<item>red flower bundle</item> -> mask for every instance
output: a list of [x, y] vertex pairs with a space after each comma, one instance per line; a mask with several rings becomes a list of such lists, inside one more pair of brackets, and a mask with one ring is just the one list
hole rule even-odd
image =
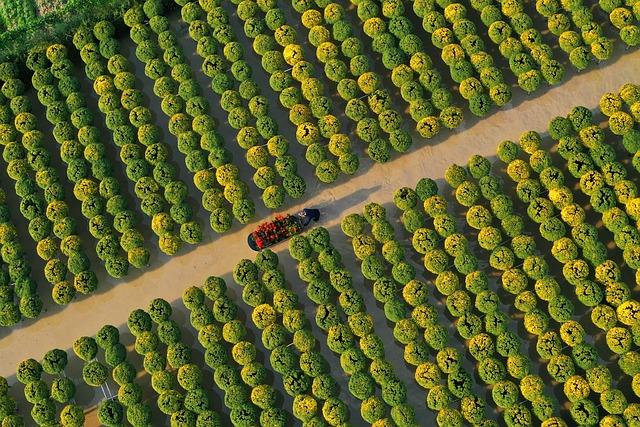
[[260, 224], [256, 230], [251, 233], [257, 246], [261, 249], [286, 239], [300, 232], [302, 228], [297, 217], [290, 215], [276, 215], [274, 220]]

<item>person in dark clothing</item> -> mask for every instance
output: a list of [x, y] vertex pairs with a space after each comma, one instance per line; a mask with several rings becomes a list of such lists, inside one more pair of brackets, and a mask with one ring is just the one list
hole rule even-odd
[[305, 208], [295, 215], [300, 219], [302, 227], [306, 227], [312, 220], [317, 222], [320, 217], [320, 211], [317, 209], [309, 209]]

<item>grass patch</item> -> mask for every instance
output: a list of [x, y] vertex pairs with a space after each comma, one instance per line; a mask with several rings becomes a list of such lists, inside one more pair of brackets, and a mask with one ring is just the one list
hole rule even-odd
[[0, 0], [0, 19], [2, 22], [4, 29], [11, 31], [30, 26], [36, 20], [36, 8], [33, 0]]
[[75, 29], [84, 24], [91, 24], [103, 19], [115, 19], [121, 16], [132, 4], [134, 0], [68, 0], [62, 8], [42, 16], [37, 16], [36, 4], [31, 0], [0, 0], [0, 30], [4, 31], [0, 36], [0, 61], [4, 61], [22, 57], [32, 48], [44, 46], [54, 42], [61, 42], [71, 37]]
[[59, 0], [34, 0], [38, 16], [43, 16], [57, 11], [63, 8], [67, 1]]

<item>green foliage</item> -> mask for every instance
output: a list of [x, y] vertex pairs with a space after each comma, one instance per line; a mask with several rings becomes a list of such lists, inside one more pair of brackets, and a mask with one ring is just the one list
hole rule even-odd
[[114, 0], [69, 0], [63, 7], [42, 16], [36, 16], [35, 3], [31, 1], [22, 1], [12, 0], [9, 4], [5, 4], [0, 15], [0, 30], [5, 26], [8, 18], [15, 24], [0, 35], [0, 60], [22, 56], [33, 47], [45, 45], [54, 42], [62, 42], [80, 26], [103, 20], [112, 21], [116, 18], [121, 17], [131, 4], [129, 0], [124, 1]]

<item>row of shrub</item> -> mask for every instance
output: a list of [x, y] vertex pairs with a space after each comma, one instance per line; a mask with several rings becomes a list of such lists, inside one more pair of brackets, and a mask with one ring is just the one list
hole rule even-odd
[[253, 262], [246, 259], [240, 261], [233, 269], [234, 282], [243, 288], [243, 298], [252, 308], [251, 318], [254, 325], [261, 331], [263, 344], [270, 352], [269, 361], [274, 371], [280, 374], [285, 391], [293, 398], [292, 414], [306, 425], [340, 425], [348, 420], [348, 408], [339, 397], [337, 384], [329, 372], [329, 365], [316, 347], [316, 342], [305, 314], [299, 305], [297, 295], [288, 288], [284, 274], [278, 267], [278, 256], [272, 252], [267, 250], [260, 253]]
[[[585, 340], [587, 334], [582, 326], [573, 318], [573, 304], [560, 293], [560, 287], [543, 263], [530, 257], [536, 247], [532, 237], [522, 233], [524, 221], [512, 216], [514, 211], [513, 202], [500, 191], [499, 181], [489, 173], [491, 164], [485, 159], [475, 155], [468, 164], [468, 170], [454, 166], [447, 171], [447, 180], [456, 190], [456, 198], [461, 205], [469, 208], [466, 215], [469, 225], [478, 230], [478, 244], [490, 252], [489, 264], [502, 273], [503, 289], [516, 295], [514, 306], [525, 313], [524, 326], [529, 333], [539, 336], [537, 348], [542, 360], [549, 360], [547, 369], [554, 380], [565, 384], [564, 391], [571, 404], [571, 415], [576, 423], [595, 424], [601, 419], [597, 404], [587, 398], [591, 390], [599, 394], [600, 405], [609, 414], [603, 419], [616, 423], [622, 415], [631, 422], [635, 416], [636, 406], [626, 404], [628, 396], [620, 389], [614, 388], [611, 370], [600, 364], [596, 349]], [[627, 299], [622, 308], [625, 321], [638, 325], [632, 314], [636, 303], [628, 299], [626, 287], [614, 282], [621, 272], [610, 260], [596, 268], [596, 280], [606, 282], [609, 299], [615, 306]], [[617, 361], [620, 369], [633, 377], [633, 389], [636, 390], [638, 361], [637, 352], [629, 351], [630, 339], [636, 335], [608, 325], [606, 340], [612, 351], [623, 356]], [[408, 225], [405, 214], [414, 208], [417, 197], [406, 197], [413, 192], [402, 188], [395, 196], [396, 205], [403, 210], [403, 222]], [[444, 295], [454, 295], [459, 285], [449, 280], [442, 280], [440, 275], [434, 284]], [[413, 241], [415, 249], [424, 253], [425, 232], [417, 228]], [[553, 408], [552, 401], [532, 401], [534, 413], [543, 413]], [[539, 145], [532, 141], [536, 137], [527, 132], [521, 140], [521, 145], [537, 153]], [[444, 198], [425, 202], [427, 212], [442, 211]], [[501, 228], [512, 245], [512, 251], [503, 246], [506, 242], [499, 229], [492, 226], [492, 213], [501, 221]], [[549, 317], [536, 307], [536, 297], [549, 303]], [[461, 327], [481, 327], [481, 318], [473, 322], [469, 316], [468, 322], [458, 324], [458, 330], [462, 335]], [[440, 244], [453, 248], [460, 245], [460, 235], [450, 242], [451, 234]], [[352, 233], [360, 227], [353, 220], [343, 224], [346, 232]], [[535, 281], [535, 293], [525, 290], [528, 276]], [[518, 364], [510, 359], [506, 369], [513, 375], [524, 370], [513, 371]], [[514, 265], [515, 258], [526, 256], [523, 265], [524, 272]], [[553, 320], [561, 325], [559, 334], [548, 329]], [[570, 357], [563, 355], [562, 341], [572, 348]], [[531, 377], [527, 377], [527, 391], [535, 384], [540, 387], [541, 381], [533, 382]], [[481, 197], [486, 199], [491, 210], [477, 203]], [[433, 232], [428, 241], [438, 242], [438, 233]], [[551, 252], [559, 258], [561, 242]], [[576, 373], [576, 369], [583, 369], [587, 375], [582, 376]], [[548, 236], [545, 227], [541, 225], [541, 234]], [[592, 317], [601, 317], [596, 308]], [[422, 192], [427, 188], [421, 181]], [[470, 176], [479, 181], [475, 185]], [[486, 373], [480, 372], [480, 377], [485, 378]], [[580, 115], [574, 110], [573, 117]], [[429, 251], [424, 259], [432, 255]], [[416, 240], [421, 233], [424, 237]], [[550, 192], [560, 188], [551, 188]]]
[[191, 348], [183, 343], [181, 328], [171, 317], [173, 308], [163, 299], [153, 299], [146, 311], [140, 309], [132, 311], [127, 322], [130, 331], [135, 337], [135, 352], [142, 357], [144, 369], [151, 378], [151, 386], [156, 395], [156, 407], [170, 419], [171, 425], [195, 425], [199, 423], [206, 425], [215, 425], [220, 423], [219, 415], [214, 411], [205, 387], [203, 373], [198, 365], [193, 362]]
[[[441, 126], [450, 129], [458, 127], [463, 119], [463, 111], [454, 105], [452, 93], [442, 81], [442, 77], [433, 64], [432, 60], [424, 50], [424, 46], [418, 35], [414, 33], [412, 23], [404, 14], [405, 9], [402, 2], [394, 1], [383, 3], [382, 7], [370, 0], [352, 2], [357, 5], [357, 14], [362, 24], [363, 31], [371, 40], [371, 48], [381, 56], [382, 63], [386, 69], [392, 72], [391, 79], [393, 84], [403, 92], [415, 94], [415, 98], [410, 101], [410, 113], [416, 124], [416, 130], [424, 138], [432, 138], [440, 132]], [[431, 94], [429, 99], [424, 92]]]
[[[361, 268], [371, 284], [374, 297], [382, 306], [385, 316], [393, 325], [393, 336], [404, 348], [404, 360], [413, 367], [415, 382], [427, 392], [425, 401], [428, 408], [436, 413], [436, 421], [443, 426], [451, 419], [454, 423], [463, 419], [467, 422], [477, 424], [486, 421], [485, 400], [464, 391], [470, 384], [470, 377], [461, 363], [461, 355], [458, 350], [450, 345], [446, 328], [441, 324], [435, 307], [428, 302], [429, 290], [427, 284], [417, 279], [416, 269], [405, 256], [404, 249], [394, 235], [394, 228], [387, 220], [386, 209], [375, 203], [368, 203], [363, 210], [363, 215], [351, 214], [342, 219], [341, 226], [343, 232], [350, 238], [356, 258], [362, 261]], [[400, 205], [409, 210], [412, 199], [415, 206], [417, 199], [415, 192], [408, 188], [401, 188], [394, 195], [394, 199], [404, 199]], [[450, 407], [455, 399], [460, 399], [460, 410]], [[435, 352], [435, 358], [431, 358], [431, 351]], [[372, 270], [371, 265], [377, 266]]]
[[[226, 11], [220, 6], [204, 11], [196, 3], [185, 3], [182, 7], [184, 15], [188, 20], [190, 37], [198, 44], [197, 54], [203, 59], [202, 70], [204, 74], [212, 79], [212, 89], [220, 98], [220, 105], [227, 113], [227, 120], [231, 127], [237, 130], [236, 139], [239, 146], [246, 151], [246, 161], [254, 169], [253, 182], [262, 192], [262, 199], [265, 206], [270, 209], [276, 209], [282, 206], [286, 195], [294, 199], [301, 197], [306, 190], [306, 182], [297, 174], [297, 164], [295, 158], [289, 154], [289, 142], [279, 131], [278, 123], [269, 113], [269, 103], [267, 98], [261, 94], [260, 86], [252, 79], [252, 69], [245, 59], [244, 50], [232, 31], [222, 31], [229, 21]], [[212, 18], [205, 22], [205, 13]]]
[[[98, 330], [94, 337], [82, 337], [74, 342], [73, 351], [79, 358], [85, 362], [82, 373], [85, 383], [93, 387], [101, 387], [105, 399], [100, 402], [97, 409], [97, 416], [100, 423], [106, 426], [113, 426], [122, 425], [125, 419], [132, 425], [136, 427], [146, 427], [151, 425], [149, 420], [150, 409], [144, 401], [140, 384], [136, 382], [137, 372], [133, 364], [127, 360], [127, 349], [120, 341], [120, 334], [117, 328], [111, 325], [106, 325]], [[114, 395], [109, 386], [109, 376], [119, 388]], [[101, 353], [104, 364], [95, 360]]]
[[229, 408], [232, 425], [265, 425], [284, 426], [287, 421], [287, 415], [277, 403], [278, 394], [267, 377], [267, 370], [263, 363], [259, 361], [260, 354], [258, 349], [249, 339], [249, 333], [239, 315], [239, 308], [227, 294], [227, 286], [222, 278], [213, 276], [206, 279], [202, 287], [192, 287], [185, 290], [182, 300], [190, 312], [190, 323], [197, 332], [198, 341], [205, 350], [204, 362], [213, 370], [215, 383], [224, 393], [224, 405]]
[[[80, 427], [84, 425], [84, 409], [75, 403], [76, 386], [72, 380], [65, 376], [64, 371], [67, 365], [68, 361], [66, 352], [58, 349], [54, 349], [47, 352], [44, 356], [42, 362], [38, 362], [34, 359], [28, 359], [20, 363], [17, 370], [17, 378], [24, 386], [24, 398], [32, 405], [30, 413], [32, 419], [39, 425], [44, 425], [56, 421], [57, 406], [62, 406], [59, 415], [59, 420], [62, 425], [72, 427]], [[42, 374], [46, 374], [52, 378], [50, 384], [43, 380]]]
[[[339, 95], [346, 103], [344, 110], [346, 116], [353, 122], [357, 136], [368, 145], [366, 152], [376, 162], [387, 162], [390, 158], [390, 147], [399, 152], [407, 151], [411, 143], [411, 136], [402, 129], [402, 118], [399, 112], [392, 108], [388, 91], [384, 88], [381, 76], [374, 71], [370, 58], [365, 54], [362, 42], [355, 36], [351, 25], [345, 18], [346, 12], [342, 6], [336, 3], [328, 3], [321, 12], [319, 7], [303, 2], [292, 2], [292, 7], [301, 15], [300, 19], [306, 31], [308, 40], [315, 49], [315, 57], [323, 67], [325, 76], [335, 84]], [[331, 108], [330, 98], [322, 97], [327, 110]]]
[[[455, 82], [459, 83], [459, 94], [469, 102], [469, 107], [472, 113], [480, 117], [487, 115], [493, 102], [501, 107], [511, 100], [511, 91], [504, 82], [504, 78], [501, 71], [493, 65], [493, 58], [484, 51], [484, 42], [477, 34], [475, 24], [466, 17], [467, 11], [464, 5], [452, 2], [443, 7], [434, 2], [426, 2], [414, 3], [414, 10], [423, 23], [423, 27], [431, 36], [432, 44], [441, 50], [441, 59], [450, 69], [450, 73]], [[524, 87], [530, 91], [534, 91], [537, 86], [528, 84]], [[475, 55], [472, 63], [470, 55]], [[533, 80], [525, 76], [526, 81]], [[485, 90], [489, 91], [488, 95]]]
[[480, 14], [481, 21], [486, 28], [487, 34], [493, 43], [497, 45], [502, 56], [508, 61], [509, 67], [517, 79], [519, 87], [528, 92], [532, 92], [540, 86], [543, 79], [550, 85], [559, 84], [563, 80], [565, 73], [564, 66], [558, 61], [554, 59], [551, 47], [543, 41], [541, 33], [534, 27], [533, 20], [524, 10], [524, 3], [520, 0], [500, 4], [491, 0], [483, 2], [475, 2], [470, 5]]
[[19, 426], [24, 425], [23, 417], [17, 413], [17, 404], [14, 398], [9, 395], [9, 384], [6, 378], [0, 376], [0, 423], [5, 424], [8, 426]]
[[615, 0], [608, 1], [599, 1], [598, 4], [601, 10], [608, 14], [609, 21], [618, 31], [620, 39], [629, 47], [637, 47], [640, 43], [640, 27], [637, 23], [640, 19], [640, 6], [635, 2], [629, 4]]
[[[51, 163], [51, 154], [45, 142], [45, 135], [39, 130], [37, 117], [32, 112], [31, 100], [25, 95], [26, 87], [20, 78], [19, 70], [15, 63], [2, 63], [0, 67], [0, 79], [3, 83], [1, 100], [3, 109], [0, 125], [0, 140], [3, 146], [3, 158], [6, 163], [6, 173], [14, 182], [14, 189], [20, 200], [20, 213], [28, 222], [28, 233], [37, 246], [37, 253], [46, 263], [44, 271], [45, 279], [53, 285], [52, 294], [54, 301], [59, 304], [68, 304], [74, 298], [76, 291], [85, 294], [93, 292], [97, 285], [97, 278], [90, 265], [90, 261], [83, 248], [81, 239], [77, 233], [77, 223], [70, 213], [64, 190], [57, 170]], [[21, 254], [20, 247], [6, 245], [6, 251], [14, 251], [12, 256], [16, 261]], [[69, 271], [73, 276], [73, 282], [67, 280]], [[25, 264], [23, 267], [27, 272], [29, 267]]]
[[45, 52], [31, 52], [26, 65], [32, 70], [32, 83], [37, 92], [39, 101], [46, 109], [47, 120], [54, 126], [54, 136], [59, 145], [60, 155], [67, 168], [67, 177], [74, 186], [73, 196], [81, 205], [81, 212], [88, 221], [90, 234], [96, 241], [96, 253], [99, 259], [104, 261], [108, 274], [116, 278], [124, 277], [128, 273], [129, 263], [140, 269], [148, 265], [149, 253], [143, 246], [144, 238], [136, 228], [134, 213], [127, 208], [127, 201], [121, 193], [120, 184], [114, 176], [112, 164], [101, 140], [99, 129], [93, 125], [94, 121], [93, 114], [87, 107], [86, 98], [81, 92], [80, 81], [73, 74], [73, 65], [69, 58], [66, 47], [59, 43], [48, 47]]
[[3, 265], [0, 268], [0, 327], [10, 327], [15, 325], [23, 318], [33, 319], [39, 316], [42, 310], [43, 304], [42, 300], [37, 292], [37, 282], [32, 278], [30, 265], [26, 258], [26, 253], [21, 243], [17, 228], [13, 222], [7, 202], [7, 195], [4, 191], [0, 191], [0, 252]]
[[536, 11], [546, 19], [549, 31], [556, 36], [560, 47], [568, 56], [571, 63], [577, 70], [583, 70], [597, 60], [602, 61], [609, 59], [613, 52], [613, 41], [605, 36], [600, 25], [594, 21], [593, 12], [581, 1], [567, 3], [538, 0], [536, 4]]
[[[315, 164], [315, 174], [320, 181], [326, 183], [334, 182], [341, 172], [352, 176], [359, 168], [359, 158], [352, 150], [350, 137], [342, 132], [339, 118], [331, 114], [324, 99], [324, 83], [315, 77], [314, 66], [304, 58], [302, 46], [295, 43], [296, 37], [294, 28], [286, 23], [283, 11], [274, 4], [257, 3], [252, 0], [246, 0], [235, 6], [239, 18], [243, 21], [245, 35], [253, 41], [252, 46], [255, 53], [260, 56], [263, 69], [269, 74], [269, 84], [274, 91], [278, 92], [281, 105], [289, 111], [289, 120], [296, 128], [296, 138], [300, 144], [306, 147], [316, 147], [312, 157], [320, 156], [316, 160], [324, 159]], [[326, 146], [324, 150], [314, 143]], [[223, 28], [230, 28], [229, 24], [225, 24]]]
[[[454, 185], [459, 183], [457, 177], [465, 180], [456, 187], [467, 191], [478, 183], [482, 191], [482, 198], [490, 205], [489, 209], [477, 199], [467, 212], [468, 217], [484, 218], [481, 222], [483, 228], [478, 232], [478, 243], [489, 252], [489, 263], [496, 270], [501, 272], [502, 289], [515, 296], [513, 303], [516, 309], [524, 314], [523, 325], [527, 332], [537, 337], [537, 348], [543, 348], [542, 342], [562, 340], [571, 350], [570, 354], [576, 359], [576, 365], [569, 355], [563, 354], [563, 348], [556, 348], [550, 353], [538, 353], [543, 361], [548, 361], [547, 370], [554, 380], [564, 385], [564, 393], [568, 400], [576, 403], [570, 408], [576, 422], [580, 422], [580, 414], [587, 413], [585, 419], [599, 416], [593, 412], [594, 403], [588, 400], [580, 401], [585, 398], [583, 384], [598, 394], [604, 409], [613, 414], [618, 414], [616, 407], [627, 400], [621, 391], [611, 385], [612, 374], [607, 367], [597, 365], [595, 346], [585, 341], [586, 332], [580, 322], [575, 320], [576, 314], [572, 301], [560, 292], [560, 286], [551, 273], [548, 264], [541, 262], [534, 238], [520, 231], [517, 235], [507, 235], [511, 247], [506, 246], [499, 228], [492, 227], [493, 217], [504, 218], [503, 200], [507, 197], [496, 177], [490, 173], [491, 165], [485, 158], [476, 155], [469, 161], [468, 170], [474, 172], [474, 176], [467, 174], [466, 179], [460, 172], [449, 174], [456, 177]], [[537, 217], [541, 233], [548, 233], [558, 229], [553, 218], [540, 222]], [[532, 147], [536, 145], [531, 136], [523, 136], [523, 146]], [[548, 302], [546, 311], [537, 305], [542, 301]], [[517, 259], [523, 259], [522, 269], [515, 265]], [[476, 220], [469, 220], [476, 229], [479, 225]], [[515, 215], [524, 223], [522, 217], [514, 210]], [[534, 260], [538, 268], [531, 269]], [[473, 212], [483, 212], [475, 217]], [[580, 375], [579, 370], [584, 370], [584, 374]], [[529, 280], [533, 281], [529, 290]]]
[[169, 21], [163, 14], [162, 3], [150, 0], [141, 5], [137, 5], [127, 11], [124, 16], [125, 24], [130, 27], [130, 36], [136, 45], [136, 55], [141, 62], [145, 64], [145, 72], [154, 82], [154, 94], [161, 99], [162, 110], [169, 119], [168, 131], [178, 139], [178, 150], [183, 154], [186, 168], [192, 174], [195, 185], [202, 193], [202, 205], [210, 214], [210, 225], [213, 230], [220, 233], [227, 231], [232, 225], [232, 213], [241, 224], [249, 221], [255, 215], [255, 209], [248, 193], [248, 186], [238, 177], [238, 168], [230, 162], [230, 154], [224, 145], [224, 141], [216, 129], [217, 125], [214, 119], [209, 114], [209, 104], [203, 94], [176, 36], [169, 26]]
[[[563, 264], [563, 275], [568, 282], [574, 285], [577, 298], [582, 305], [592, 308], [591, 320], [595, 326], [606, 332], [608, 345], [613, 353], [622, 355], [628, 352], [632, 346], [633, 327], [637, 322], [637, 311], [638, 303], [631, 295], [631, 291], [621, 278], [622, 271], [605, 245], [597, 229], [586, 220], [586, 213], [582, 207], [571, 201], [571, 191], [565, 186], [562, 172], [553, 169], [556, 178], [553, 194], [566, 194], [570, 196], [555, 199], [556, 206], [541, 194], [531, 200], [523, 199], [539, 222], [555, 216], [556, 208], [560, 210], [560, 220], [554, 221], [554, 233], [543, 232], [542, 224], [540, 233], [544, 238], [553, 242], [552, 253], [558, 262]], [[590, 116], [589, 111], [582, 110], [588, 118], [586, 127], [580, 128], [577, 121], [555, 119], [556, 126], [562, 121], [568, 125], [566, 129], [567, 135], [560, 137], [563, 142], [562, 154], [569, 163], [569, 169], [574, 178], [579, 179], [579, 187], [592, 201], [591, 205], [596, 213], [600, 214], [605, 226], [613, 234], [614, 240], [629, 267], [633, 268], [634, 236], [637, 242], [638, 231], [633, 227], [626, 227], [624, 211], [616, 207], [635, 186], [632, 181], [624, 180], [624, 167], [611, 158], [603, 157], [601, 165], [606, 165], [610, 173], [605, 180], [596, 170], [590, 155], [583, 151], [579, 139], [568, 135], [574, 131], [570, 124], [575, 122], [578, 129], [599, 132], [600, 128], [589, 126]], [[533, 173], [525, 180], [542, 188]], [[625, 190], [616, 194], [610, 186]], [[515, 164], [519, 161], [513, 158], [509, 164]], [[518, 150], [510, 150], [516, 155]], [[516, 178], [513, 166], [512, 175]], [[623, 325], [617, 326], [618, 321]], [[634, 358], [632, 353], [629, 360]]]
[[327, 345], [332, 351], [340, 356], [340, 363], [343, 370], [349, 377], [349, 392], [360, 401], [360, 412], [363, 419], [370, 424], [383, 424], [391, 420], [398, 425], [407, 426], [415, 424], [415, 410], [407, 401], [407, 385], [396, 376], [395, 369], [385, 356], [384, 343], [374, 329], [374, 318], [366, 309], [363, 297], [353, 284], [352, 276], [342, 265], [340, 252], [332, 245], [328, 231], [320, 226], [312, 230], [305, 236], [295, 236], [289, 243], [289, 254], [298, 261], [298, 276], [307, 283], [307, 295], [316, 303], [317, 309], [316, 321], [321, 329], [327, 333]]
[[135, 76], [131, 71], [131, 65], [127, 59], [119, 53], [119, 42], [114, 38], [115, 28], [111, 22], [101, 21], [92, 29], [83, 26], [74, 34], [74, 43], [86, 65], [85, 70], [86, 75], [93, 83], [93, 90], [99, 97], [99, 108], [104, 113], [106, 126], [113, 133], [113, 143], [119, 148], [121, 161], [126, 165], [126, 175], [135, 186], [135, 193], [140, 202], [141, 211], [151, 219], [152, 229], [159, 239], [159, 246], [162, 252], [171, 255], [177, 253], [183, 242], [197, 243], [201, 237], [199, 224], [191, 219], [191, 208], [186, 202], [186, 187], [177, 177], [177, 168], [169, 161], [168, 150], [163, 146], [161, 129], [153, 123], [151, 110], [146, 106], [141, 92], [136, 90]]

